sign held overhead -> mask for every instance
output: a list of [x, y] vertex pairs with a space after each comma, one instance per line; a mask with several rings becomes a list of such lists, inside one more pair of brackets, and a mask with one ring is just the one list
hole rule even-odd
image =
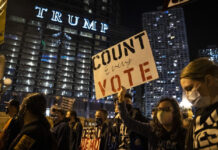
[[158, 75], [155, 62], [153, 56], [146, 31], [143, 31], [109, 48], [104, 50], [96, 55], [92, 56], [93, 66], [94, 80], [95, 84], [96, 100], [116, 93], [120, 90], [122, 86], [129, 88], [134, 87], [147, 82], [157, 79]]

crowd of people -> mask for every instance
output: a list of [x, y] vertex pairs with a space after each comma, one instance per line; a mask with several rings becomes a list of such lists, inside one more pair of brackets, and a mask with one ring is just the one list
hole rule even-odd
[[[183, 117], [188, 115], [182, 114], [176, 99], [169, 96], [161, 99], [156, 105], [155, 109], [152, 110], [152, 120], [143, 116], [139, 109], [133, 107], [132, 102], [132, 97], [123, 86], [122, 89], [114, 100], [115, 115], [113, 119], [108, 119], [108, 112], [104, 109], [97, 110], [95, 114], [95, 132], [94, 136], [89, 138], [100, 138], [99, 150], [187, 150], [209, 149], [214, 150], [218, 150], [218, 90], [218, 65], [206, 58], [200, 58], [191, 62], [181, 71], [180, 78], [180, 83], [187, 99], [192, 103], [194, 110], [194, 118], [187, 121]], [[50, 123], [44, 114], [46, 109], [46, 99], [41, 93], [31, 93], [24, 98], [20, 107], [18, 101], [14, 100], [10, 100], [7, 104], [7, 112], [10, 118], [4, 127], [0, 135], [0, 150], [77, 150], [82, 149], [81, 144], [81, 140], [87, 137], [83, 126], [75, 111], [65, 111], [57, 106], [51, 107], [51, 113], [52, 123]]]

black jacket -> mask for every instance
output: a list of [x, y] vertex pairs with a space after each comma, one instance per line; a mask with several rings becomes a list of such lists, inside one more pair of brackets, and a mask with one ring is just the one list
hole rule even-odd
[[27, 150], [25, 149], [32, 150], [52, 150], [52, 147], [53, 143], [51, 134], [49, 128], [46, 128], [44, 124], [38, 120], [27, 125], [25, 125], [21, 131], [11, 144], [9, 150], [19, 149], [20, 150]]
[[122, 118], [126, 126], [133, 131], [139, 134], [148, 138], [148, 149], [151, 150], [184, 150], [185, 146], [185, 137], [186, 131], [184, 128], [180, 128], [176, 133], [176, 131], [168, 132], [166, 131], [162, 136], [158, 136], [155, 132], [152, 127], [149, 123], [145, 123], [137, 121], [128, 116], [127, 112], [126, 111], [125, 105], [124, 103], [120, 103], [119, 106], [121, 118]]

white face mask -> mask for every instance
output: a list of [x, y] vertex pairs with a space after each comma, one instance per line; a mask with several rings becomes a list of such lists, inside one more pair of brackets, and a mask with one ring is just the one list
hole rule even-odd
[[210, 97], [208, 96], [204, 96], [204, 97], [200, 95], [200, 93], [196, 90], [199, 88], [196, 88], [192, 90], [190, 94], [186, 94], [186, 96], [190, 103], [192, 103], [193, 106], [199, 108], [207, 107], [209, 106], [211, 102], [210, 101]]
[[158, 111], [157, 114], [157, 118], [160, 123], [160, 124], [164, 125], [169, 124], [171, 124], [173, 119], [173, 116], [171, 111], [166, 111], [168, 112], [164, 111]]

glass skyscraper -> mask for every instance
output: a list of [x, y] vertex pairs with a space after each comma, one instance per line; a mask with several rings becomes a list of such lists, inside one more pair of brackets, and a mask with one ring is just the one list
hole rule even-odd
[[181, 70], [189, 61], [189, 53], [187, 39], [185, 23], [183, 9], [181, 8], [175, 8], [167, 11], [147, 12], [143, 14], [142, 20], [143, 24], [143, 28], [147, 31], [153, 53], [159, 75], [159, 79], [149, 82], [144, 85], [144, 93], [142, 98], [143, 102], [143, 107], [142, 111], [144, 111], [145, 115], [149, 117], [152, 109], [160, 99], [160, 98], [169, 96], [175, 98], [179, 101], [181, 101], [182, 95], [182, 90], [180, 86], [179, 79], [179, 75]]
[[[85, 116], [87, 112], [93, 115], [95, 109], [102, 107], [100, 103], [95, 101], [95, 95], [92, 68], [91, 56], [128, 37], [132, 33], [120, 26], [116, 19], [119, 15], [115, 16], [110, 14], [119, 10], [116, 2], [106, 0], [98, 1], [85, 0], [83, 1], [74, 0], [70, 1], [64, 0], [59, 1], [53, 0], [41, 0], [36, 1], [32, 0], [20, 0], [16, 1], [8, 1], [6, 24], [5, 43], [1, 48], [0, 52], [6, 56], [5, 77], [13, 79], [12, 85], [5, 95], [9, 96], [14, 95], [21, 97], [27, 93], [36, 92], [44, 93], [47, 97], [49, 105], [53, 104], [54, 100], [57, 96], [75, 98], [75, 106], [79, 115]], [[92, 109], [92, 105], [94, 105], [93, 112], [90, 110], [87, 111], [87, 105]], [[113, 108], [106, 105], [103, 107]], [[87, 104], [93, 101], [94, 104]]]
[[208, 57], [213, 61], [218, 63], [218, 47], [215, 45], [210, 45], [212, 46], [208, 46], [208, 47], [204, 49], [200, 49], [199, 52], [199, 57]]

